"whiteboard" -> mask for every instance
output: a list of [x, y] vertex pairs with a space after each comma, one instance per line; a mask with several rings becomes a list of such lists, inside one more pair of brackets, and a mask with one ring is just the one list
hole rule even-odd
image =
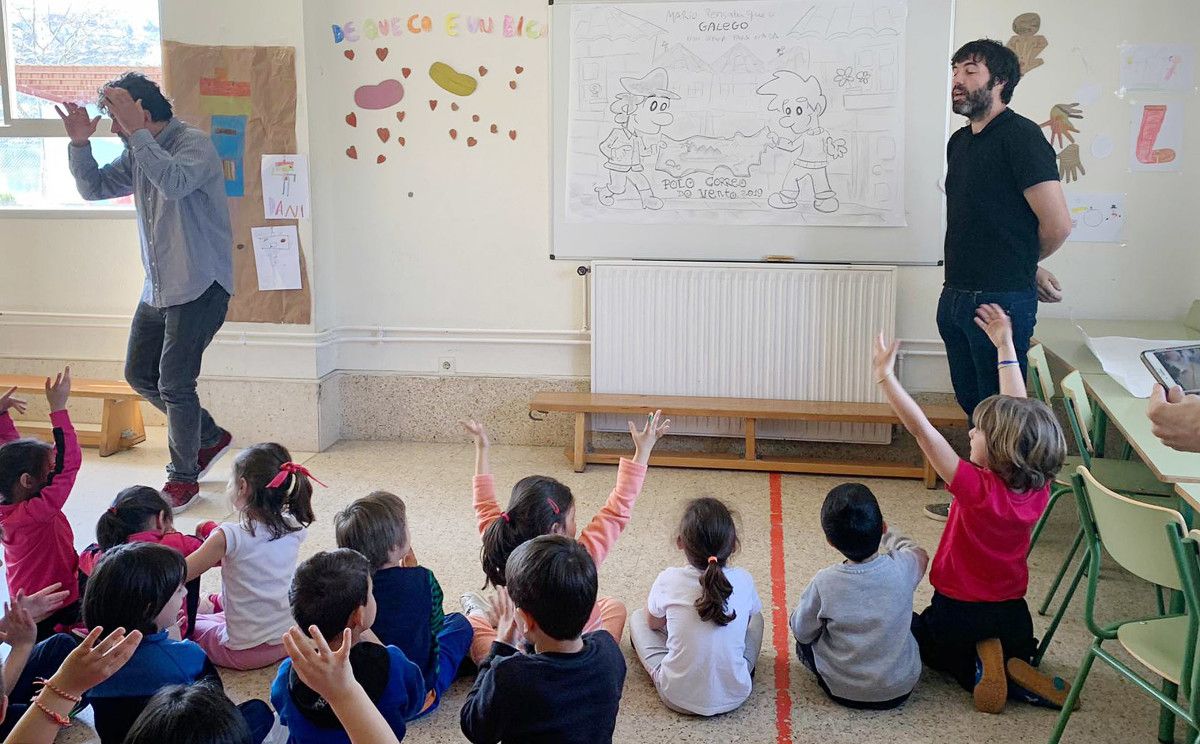
[[[948, 99], [954, 0], [824, 0], [773, 2], [766, 0], [589, 3], [560, 1], [551, 7], [552, 258], [579, 260], [610, 258], [753, 261], [784, 256], [803, 262], [908, 264], [940, 262], [944, 235], [944, 195], [941, 190], [950, 117]], [[801, 126], [785, 117], [798, 80], [810, 84], [818, 79], [821, 117]], [[903, 75], [888, 74], [875, 51], [891, 42]], [[622, 100], [638, 102], [639, 125], [620, 122], [630, 109]], [[645, 134], [650, 119], [667, 122], [658, 134]], [[655, 101], [671, 108], [671, 115], [649, 113]], [[888, 152], [880, 139], [903, 143]]]

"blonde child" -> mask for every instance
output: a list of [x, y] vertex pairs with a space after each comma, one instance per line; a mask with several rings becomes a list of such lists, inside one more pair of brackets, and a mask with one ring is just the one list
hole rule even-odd
[[1024, 598], [1028, 582], [1027, 556], [1032, 528], [1045, 509], [1053, 477], [1063, 464], [1066, 448], [1062, 431], [1051, 410], [1042, 402], [1026, 398], [1008, 316], [999, 305], [987, 304], [978, 307], [976, 321], [996, 346], [1001, 393], [983, 400], [974, 410], [969, 459], [961, 459], [899, 383], [893, 371], [898, 342], [886, 343], [881, 333], [875, 347], [873, 377], [954, 498], [929, 575], [935, 591], [930, 606], [911, 623], [924, 663], [932, 668], [950, 673], [966, 690], [973, 691], [977, 710], [1000, 713], [1010, 695], [1038, 704], [1061, 705], [1068, 694], [1065, 683], [1042, 676], [1028, 664], [1036, 649], [1031, 617]]
[[[497, 588], [505, 585], [505, 568], [509, 555], [524, 542], [544, 534], [562, 534], [575, 538], [576, 530], [574, 497], [569, 488], [548, 476], [528, 476], [514, 485], [507, 510], [501, 510], [496, 500], [494, 481], [490, 471], [488, 456], [490, 444], [484, 427], [471, 420], [461, 424], [474, 437], [476, 446], [476, 472], [473, 483], [473, 502], [482, 539], [481, 558], [487, 583]], [[651, 452], [656, 442], [669, 431], [670, 421], [661, 419], [661, 411], [648, 415], [646, 423], [639, 432], [631, 421], [629, 426], [635, 445], [635, 458], [620, 460], [616, 485], [604, 506], [578, 536], [578, 540], [592, 557], [598, 568], [629, 521], [634, 504], [641, 490]], [[464, 612], [475, 631], [469, 655], [477, 665], [486, 658], [496, 637], [497, 618], [486, 600], [473, 592], [462, 596]], [[612, 597], [599, 597], [582, 633], [604, 628], [620, 641], [628, 612], [622, 603]]]
[[288, 450], [279, 444], [261, 442], [241, 452], [235, 461], [229, 485], [229, 495], [239, 515], [239, 520], [220, 524], [197, 551], [187, 557], [188, 582], [221, 563], [222, 593], [213, 613], [197, 615], [194, 638], [216, 665], [240, 670], [261, 668], [276, 663], [287, 655], [280, 638], [293, 624], [287, 592], [308, 527], [314, 520], [311, 504], [312, 488], [309, 470], [292, 461]]
[[13, 397], [15, 386], [0, 397], [0, 520], [9, 595], [31, 594], [57, 583], [68, 592], [61, 609], [37, 623], [37, 639], [43, 640], [56, 631], [68, 629], [80, 619], [80, 591], [78, 561], [72, 528], [63, 510], [72, 489], [82, 461], [82, 455], [75, 431], [66, 408], [71, 388], [70, 367], [66, 368], [53, 379], [45, 378], [45, 393], [49, 406], [55, 444], [50, 445], [34, 439], [21, 438], [8, 412], [11, 408], [23, 413], [26, 401]]
[[736, 527], [729, 509], [716, 498], [699, 498], [688, 503], [676, 534], [676, 546], [683, 552], [687, 566], [666, 568], [657, 578], [650, 591], [645, 608], [634, 613], [630, 620], [631, 643], [666, 706], [678, 712], [709, 716], [728, 712], [742, 705], [752, 692], [752, 677], [763, 639], [762, 604], [750, 574], [744, 569], [727, 565], [739, 545]]

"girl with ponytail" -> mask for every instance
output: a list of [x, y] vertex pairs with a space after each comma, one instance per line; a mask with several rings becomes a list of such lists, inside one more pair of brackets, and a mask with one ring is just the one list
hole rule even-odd
[[172, 548], [186, 557], [200, 548], [204, 539], [217, 525], [213, 522], [205, 522], [198, 527], [195, 535], [183, 534], [174, 529], [172, 509], [159, 491], [149, 486], [139, 485], [123, 489], [100, 517], [96, 527], [96, 542], [83, 550], [80, 555], [80, 571], [89, 577], [103, 554], [114, 547], [131, 542], [153, 542]]
[[666, 568], [653, 583], [646, 606], [630, 618], [631, 639], [638, 656], [667, 707], [679, 712], [709, 716], [737, 709], [751, 694], [753, 673], [763, 638], [762, 605], [751, 576], [745, 569], [728, 566], [729, 559], [739, 548], [735, 518], [723, 502], [714, 498], [698, 498], [687, 504], [676, 538], [676, 547], [683, 552], [687, 566]]
[[[562, 534], [576, 539], [576, 509], [573, 495], [568, 487], [548, 476], [528, 476], [514, 485], [507, 508], [502, 511], [495, 497], [495, 487], [489, 464], [489, 440], [484, 427], [474, 421], [462, 421], [463, 428], [476, 440], [476, 474], [473, 482], [474, 506], [482, 541], [480, 556], [485, 575], [485, 588], [490, 585], [503, 592], [508, 556], [520, 545], [543, 534]], [[649, 415], [640, 431], [631, 421], [629, 426], [635, 447], [634, 459], [621, 458], [616, 485], [604, 506], [577, 537], [599, 568], [630, 519], [634, 504], [641, 490], [651, 452], [656, 442], [668, 432], [670, 423], [657, 411]], [[497, 635], [497, 619], [490, 602], [478, 593], [470, 592], [462, 596], [463, 610], [474, 630], [470, 656], [477, 665], [486, 658]], [[583, 633], [605, 629], [619, 642], [623, 634], [627, 613], [624, 603], [610, 597], [598, 597]]]
[[235, 460], [228, 490], [238, 519], [217, 525], [199, 550], [187, 557], [188, 582], [220, 563], [222, 592], [214, 598], [212, 611], [197, 616], [194, 638], [216, 665], [239, 670], [255, 669], [278, 663], [286, 654], [281, 638], [293, 623], [288, 591], [308, 525], [314, 521], [312, 506], [313, 482], [323, 485], [303, 465], [293, 462], [287, 449], [276, 443], [260, 443], [243, 450]]

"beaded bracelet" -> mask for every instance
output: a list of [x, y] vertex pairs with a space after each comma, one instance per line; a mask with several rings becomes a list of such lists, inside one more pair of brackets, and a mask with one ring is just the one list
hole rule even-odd
[[34, 684], [44, 689], [48, 689], [56, 695], [73, 703], [78, 703], [82, 701], [82, 697], [69, 694], [54, 686], [49, 680], [42, 678], [35, 678]]
[[57, 725], [63, 729], [72, 725], [71, 719], [47, 708], [40, 700], [35, 700], [34, 705]]

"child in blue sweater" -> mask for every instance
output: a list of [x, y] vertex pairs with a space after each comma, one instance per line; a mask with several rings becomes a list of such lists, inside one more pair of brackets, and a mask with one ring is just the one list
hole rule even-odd
[[[289, 600], [296, 623], [302, 628], [315, 628], [334, 650], [339, 649], [345, 629], [351, 629], [350, 663], [355, 677], [387, 722], [398, 739], [403, 739], [407, 721], [418, 715], [434, 701], [427, 693], [421, 669], [397, 647], [381, 645], [369, 630], [376, 617], [376, 605], [371, 588], [370, 564], [363, 555], [353, 550], [343, 548], [316, 554], [298, 566], [289, 591]], [[271, 699], [294, 744], [350, 744], [350, 739], [328, 702], [297, 677], [290, 658], [283, 661], [272, 685]]]

